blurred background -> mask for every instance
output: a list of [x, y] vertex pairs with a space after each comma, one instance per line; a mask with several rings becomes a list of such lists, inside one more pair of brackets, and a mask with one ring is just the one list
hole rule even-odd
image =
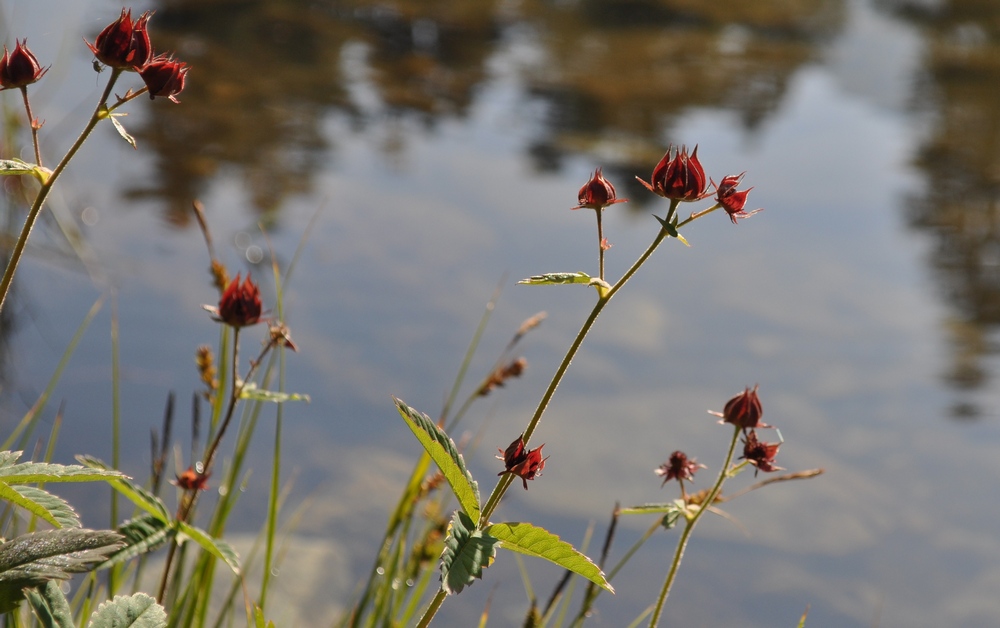
[[[136, 151], [101, 125], [61, 180], [0, 321], [0, 430], [10, 431], [39, 395], [85, 313], [103, 293], [116, 293], [122, 356], [125, 472], [147, 477], [149, 429], [159, 425], [168, 393], [186, 401], [200, 386], [193, 360], [196, 345], [217, 342], [218, 328], [200, 306], [217, 300], [191, 202], [203, 201], [223, 262], [260, 280], [273, 305], [265, 227], [281, 263], [287, 263], [314, 216], [305, 252], [287, 289], [287, 322], [301, 351], [289, 357], [288, 389], [312, 395], [312, 403], [286, 406], [285, 449], [294, 505], [306, 508], [277, 576], [272, 615], [281, 625], [324, 625], [342, 610], [372, 561], [389, 510], [420, 449], [393, 409], [390, 394], [437, 415], [484, 308], [499, 282], [503, 290], [470, 377], [483, 376], [522, 320], [543, 309], [550, 316], [520, 347], [530, 366], [524, 376], [481, 402], [464, 424], [475, 446], [465, 457], [487, 492], [499, 464], [492, 456], [519, 434], [596, 295], [582, 286], [515, 287], [516, 279], [550, 271], [598, 272], [593, 214], [573, 211], [577, 191], [598, 165], [629, 201], [606, 210], [607, 276], [617, 279], [654, 237], [667, 204], [639, 187], [670, 144], [696, 145], [712, 178], [747, 171], [748, 207], [765, 211], [737, 225], [714, 213], [685, 230], [691, 249], [668, 241], [603, 314], [535, 435], [550, 456], [543, 478], [509, 493], [496, 518], [532, 521], [579, 545], [591, 521], [600, 535], [613, 507], [675, 498], [652, 472], [677, 448], [709, 466], [692, 488], [706, 488], [725, 453], [729, 432], [707, 414], [748, 385], [759, 384], [766, 417], [786, 439], [777, 462], [790, 470], [824, 467], [820, 479], [769, 487], [725, 505], [738, 524], [711, 516], [697, 530], [664, 615], [666, 625], [792, 627], [806, 608], [813, 626], [986, 626], [1000, 619], [1000, 538], [996, 526], [1000, 399], [997, 388], [1000, 259], [1000, 4], [973, 0], [724, 0], [250, 1], [164, 1], [132, 4], [133, 14], [155, 9], [149, 32], [157, 51], [172, 50], [192, 67], [180, 105], [137, 98], [123, 122], [139, 143]], [[122, 5], [104, 0], [0, 0], [0, 41], [24, 38], [49, 73], [30, 91], [48, 163], [55, 163], [82, 128], [105, 84], [84, 44], [118, 16]], [[111, 306], [106, 303], [74, 355], [46, 412], [47, 426], [65, 402], [57, 462], [81, 453], [111, 457]], [[655, 599], [677, 532], [658, 534], [614, 581], [618, 595], [600, 597], [591, 626], [625, 626]], [[491, 625], [518, 625], [528, 605], [515, 562], [504, 555], [479, 583], [443, 606], [440, 625], [470, 625], [492, 595]], [[253, 537], [266, 503], [272, 412], [262, 427], [236, 539]], [[3, 156], [32, 157], [18, 93], [4, 92]], [[107, 526], [106, 487], [79, 487], [74, 497], [90, 527]], [[17, 181], [6, 179], [3, 204], [6, 232], [17, 233], [27, 204]], [[556, 568], [529, 560], [533, 587], [544, 600], [560, 575]], [[649, 525], [650, 520], [626, 519], [619, 530], [614, 559]]]

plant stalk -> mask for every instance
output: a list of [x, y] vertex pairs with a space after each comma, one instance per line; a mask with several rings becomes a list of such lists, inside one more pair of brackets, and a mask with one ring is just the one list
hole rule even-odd
[[715, 484], [694, 515], [686, 519], [685, 527], [680, 536], [671, 565], [658, 598], [649, 623], [650, 628], [655, 628], [658, 624], [665, 603], [675, 579], [689, 539], [695, 527], [702, 516], [709, 508], [721, 490], [723, 484], [730, 472], [729, 468], [732, 461], [738, 439], [742, 429], [738, 426], [734, 426], [733, 434], [727, 455]]

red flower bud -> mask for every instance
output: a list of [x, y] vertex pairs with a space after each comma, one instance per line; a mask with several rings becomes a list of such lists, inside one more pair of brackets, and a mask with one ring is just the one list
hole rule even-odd
[[758, 471], [771, 472], [784, 469], [773, 464], [776, 455], [781, 443], [768, 443], [758, 441], [755, 431], [751, 430], [746, 433], [744, 444], [744, 452], [741, 458], [746, 460], [755, 466], [755, 478]]
[[202, 472], [200, 463], [196, 467], [190, 467], [175, 478], [171, 483], [180, 488], [187, 490], [207, 490], [209, 474]]
[[84, 41], [99, 61], [110, 67], [137, 71], [146, 65], [152, 55], [152, 48], [147, 31], [147, 23], [152, 13], [147, 11], [134, 21], [131, 18], [131, 10], [123, 8], [120, 18], [106, 27], [96, 38], [94, 44]]
[[523, 438], [523, 434], [510, 444], [507, 449], [500, 452], [504, 455], [496, 457], [504, 461], [505, 470], [497, 474], [511, 473], [521, 478], [525, 490], [527, 490], [527, 480], [533, 480], [536, 476], [540, 476], [547, 458], [542, 458], [541, 452], [544, 444], [536, 449], [525, 451]]
[[602, 170], [599, 166], [590, 180], [579, 190], [578, 197], [579, 205], [571, 209], [589, 208], [599, 210], [609, 205], [622, 202], [627, 202], [627, 199], [616, 199], [616, 191], [613, 185], [603, 177]]
[[689, 459], [685, 453], [679, 450], [673, 452], [665, 463], [655, 470], [656, 474], [664, 477], [662, 486], [672, 479], [677, 479], [679, 483], [685, 480], [693, 480], [694, 474], [701, 468], [708, 468], [704, 465], [700, 464], [693, 458]]
[[157, 96], [165, 97], [173, 102], [178, 103], [176, 96], [184, 89], [186, 77], [189, 68], [185, 63], [176, 61], [172, 57], [159, 55], [146, 64], [139, 72], [141, 77], [146, 85], [151, 99]]
[[762, 406], [757, 393], [757, 385], [753, 389], [747, 388], [741, 393], [735, 396], [726, 403], [723, 413], [711, 412], [710, 413], [723, 418], [723, 423], [730, 423], [744, 429], [763, 428], [772, 427], [761, 422], [762, 412]]
[[214, 314], [216, 320], [236, 328], [254, 325], [260, 321], [262, 306], [258, 285], [254, 284], [248, 275], [241, 286], [239, 273], [222, 294], [218, 306], [202, 306], [207, 310]]
[[4, 45], [4, 53], [0, 61], [0, 89], [19, 88], [35, 82], [47, 72], [48, 68], [41, 68], [37, 60], [27, 47], [26, 48], [26, 39], [16, 43], [14, 51], [9, 53]]
[[748, 212], [744, 210], [748, 194], [753, 189], [752, 187], [745, 190], [739, 191], [735, 189], [742, 179], [746, 172], [736, 175], [725, 176], [717, 186], [716, 201], [727, 213], [734, 224], [736, 224], [738, 218], [746, 218], [762, 210], [758, 209]]
[[689, 156], [685, 146], [678, 149], [671, 146], [653, 171], [650, 184], [637, 177], [637, 180], [654, 193], [665, 198], [682, 201], [698, 201], [708, 196], [708, 180], [702, 167], [697, 157], [697, 145]]

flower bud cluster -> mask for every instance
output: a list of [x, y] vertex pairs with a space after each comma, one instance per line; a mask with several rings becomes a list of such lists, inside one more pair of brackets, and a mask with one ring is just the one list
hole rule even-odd
[[94, 43], [85, 42], [100, 63], [120, 71], [133, 71], [138, 73], [146, 85], [150, 98], [163, 97], [178, 103], [176, 96], [184, 89], [188, 68], [187, 64], [177, 61], [170, 54], [155, 54], [147, 30], [147, 24], [153, 13], [147, 11], [134, 20], [131, 16], [131, 10], [123, 8], [120, 17], [104, 29], [96, 38]]

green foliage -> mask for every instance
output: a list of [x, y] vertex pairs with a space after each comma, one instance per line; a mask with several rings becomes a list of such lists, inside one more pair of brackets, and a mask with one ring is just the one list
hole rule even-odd
[[20, 175], [31, 174], [36, 166], [25, 162], [19, 159], [13, 158], [15, 159], [0, 159], [0, 175]]
[[43, 519], [58, 528], [68, 527], [73, 528], [81, 528], [81, 523], [76, 513], [70, 504], [64, 500], [42, 489], [29, 486], [10, 486], [6, 484], [0, 483], [0, 499], [8, 501], [30, 512], [34, 515]]
[[238, 555], [232, 546], [220, 539], [215, 539], [203, 530], [182, 522], [176, 522], [179, 532], [189, 537], [214, 556], [227, 564], [236, 575], [240, 575], [241, 571], [240, 560]]
[[175, 530], [161, 519], [150, 514], [145, 514], [125, 522], [117, 530], [125, 539], [125, 546], [109, 556], [105, 562], [98, 566], [98, 569], [104, 569], [123, 562], [132, 558], [152, 551], [161, 546], [174, 536]]
[[393, 397], [399, 413], [428, 453], [440, 469], [451, 486], [462, 508], [471, 520], [475, 522], [479, 521], [481, 509], [479, 489], [465, 465], [463, 456], [459, 454], [454, 443], [441, 428], [425, 415], [408, 406], [402, 400]]
[[107, 114], [115, 129], [123, 139], [131, 145], [133, 149], [137, 149], [135, 139], [126, 131], [124, 127], [118, 119], [120, 117], [127, 115], [126, 113], [119, 113], [115, 114]]
[[565, 272], [563, 273], [551, 273], [533, 276], [519, 281], [518, 284], [533, 285], [572, 284], [591, 284], [593, 278], [585, 272]]
[[280, 403], [288, 401], [303, 401], [310, 402], [312, 398], [307, 394], [293, 393], [265, 390], [260, 388], [253, 382], [247, 382], [240, 391], [240, 399], [246, 399], [276, 403]]
[[167, 615], [163, 607], [156, 603], [152, 597], [143, 593], [137, 593], [131, 596], [116, 596], [113, 600], [102, 603], [91, 617], [88, 628], [165, 628], [167, 624]]
[[263, 611], [260, 607], [255, 605], [254, 608], [254, 628], [275, 628], [275, 625], [273, 621], [267, 621]]
[[485, 528], [483, 532], [499, 540], [502, 548], [520, 553], [545, 559], [563, 568], [578, 574], [614, 594], [614, 589], [608, 582], [602, 570], [587, 557], [562, 540], [557, 536], [546, 530], [528, 523], [511, 522], [493, 524]]
[[25, 590], [27, 600], [39, 621], [44, 628], [75, 628], [72, 610], [61, 590], [59, 583], [55, 581], [50, 581], [38, 589], [30, 588]]
[[690, 246], [686, 239], [680, 234], [677, 228], [679, 217], [675, 214], [671, 222], [654, 215], [654, 218], [660, 223], [664, 230], [672, 237], [676, 238], [686, 246]]
[[618, 513], [622, 515], [643, 514], [664, 514], [661, 524], [665, 529], [672, 529], [681, 516], [685, 513], [686, 509], [684, 502], [678, 499], [668, 503], [652, 504], [647, 504], [620, 509]]
[[[164, 523], [169, 523], [171, 519], [170, 513], [161, 499], [142, 487], [136, 484], [126, 476], [119, 474], [114, 478], [108, 481], [117, 491], [129, 499], [137, 506], [146, 511]], [[76, 459], [88, 468], [96, 470], [110, 470], [109, 466], [98, 458], [79, 454]]]
[[122, 545], [122, 537], [113, 531], [96, 531], [77, 528], [66, 528], [57, 530], [35, 532], [19, 536], [0, 545], [0, 613], [12, 611], [24, 596], [23, 589], [44, 584], [49, 580], [70, 578], [72, 574], [89, 571]]
[[489, 566], [495, 557], [498, 539], [475, 528], [475, 523], [461, 510], [455, 512], [441, 558], [442, 588], [447, 594], [457, 594], [476, 579], [481, 579], [483, 569]]

